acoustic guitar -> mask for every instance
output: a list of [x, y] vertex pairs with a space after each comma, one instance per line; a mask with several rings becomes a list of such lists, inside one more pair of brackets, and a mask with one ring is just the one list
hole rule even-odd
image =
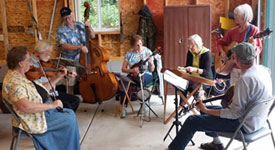
[[[233, 41], [230, 45], [226, 46], [223, 47], [223, 52], [221, 51], [216, 52], [215, 57], [215, 71], [220, 74], [223, 75], [228, 75], [231, 71], [232, 70], [235, 63], [234, 64], [234, 60], [231, 54], [231, 50], [238, 42]], [[264, 30], [264, 31], [257, 34], [253, 36], [253, 39], [260, 38], [262, 38], [271, 34], [273, 31], [268, 28]], [[224, 52], [224, 56], [223, 54]]]
[[[202, 101], [202, 103], [206, 103], [214, 101], [222, 99], [221, 100], [221, 105], [225, 108], [226, 108], [232, 103], [232, 99], [234, 94], [234, 86], [232, 86], [228, 88], [225, 94], [217, 96], [210, 98], [207, 99]], [[199, 102], [195, 102], [197, 103], [194, 103], [189, 106], [183, 108], [183, 113], [185, 113], [193, 109], [194, 107], [195, 109], [195, 106], [199, 104]]]

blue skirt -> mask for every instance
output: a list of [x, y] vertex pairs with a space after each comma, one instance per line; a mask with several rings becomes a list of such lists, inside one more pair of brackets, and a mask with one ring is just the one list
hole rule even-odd
[[33, 136], [33, 142], [36, 150], [80, 150], [80, 146], [79, 135], [78, 125], [75, 114], [71, 109], [67, 109], [65, 108], [64, 107], [63, 112], [60, 112], [55, 109], [53, 109], [45, 111], [45, 114], [47, 123], [47, 127], [48, 127], [46, 132], [42, 134], [32, 134]]

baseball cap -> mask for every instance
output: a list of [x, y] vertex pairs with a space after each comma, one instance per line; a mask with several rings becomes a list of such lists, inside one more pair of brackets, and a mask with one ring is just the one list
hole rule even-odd
[[239, 59], [246, 61], [253, 60], [255, 57], [255, 49], [252, 45], [252, 44], [245, 42], [241, 42], [243, 43], [240, 43], [236, 45], [231, 49], [232, 53], [235, 53]]
[[72, 11], [71, 10], [69, 7], [63, 7], [60, 11], [61, 17], [64, 17], [71, 14]]

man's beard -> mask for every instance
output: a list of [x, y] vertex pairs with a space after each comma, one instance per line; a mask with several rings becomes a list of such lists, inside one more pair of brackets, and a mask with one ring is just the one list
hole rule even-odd
[[49, 58], [51, 57], [46, 57], [40, 56], [40, 59], [45, 62], [49, 61]]

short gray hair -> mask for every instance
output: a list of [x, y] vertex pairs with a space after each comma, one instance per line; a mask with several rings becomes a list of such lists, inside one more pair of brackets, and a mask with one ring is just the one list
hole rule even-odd
[[50, 41], [48, 40], [41, 40], [37, 41], [34, 48], [34, 52], [38, 52], [38, 53], [47, 51], [49, 47], [52, 47], [52, 45]]
[[202, 39], [201, 38], [198, 34], [194, 34], [194, 35], [189, 36], [187, 40], [190, 41], [190, 40], [194, 40], [195, 44], [197, 45], [199, 49], [202, 49], [203, 45]]
[[237, 6], [234, 10], [234, 14], [237, 14], [244, 17], [244, 21], [249, 22], [251, 22], [253, 18], [253, 11], [250, 5], [246, 4], [244, 4]]

